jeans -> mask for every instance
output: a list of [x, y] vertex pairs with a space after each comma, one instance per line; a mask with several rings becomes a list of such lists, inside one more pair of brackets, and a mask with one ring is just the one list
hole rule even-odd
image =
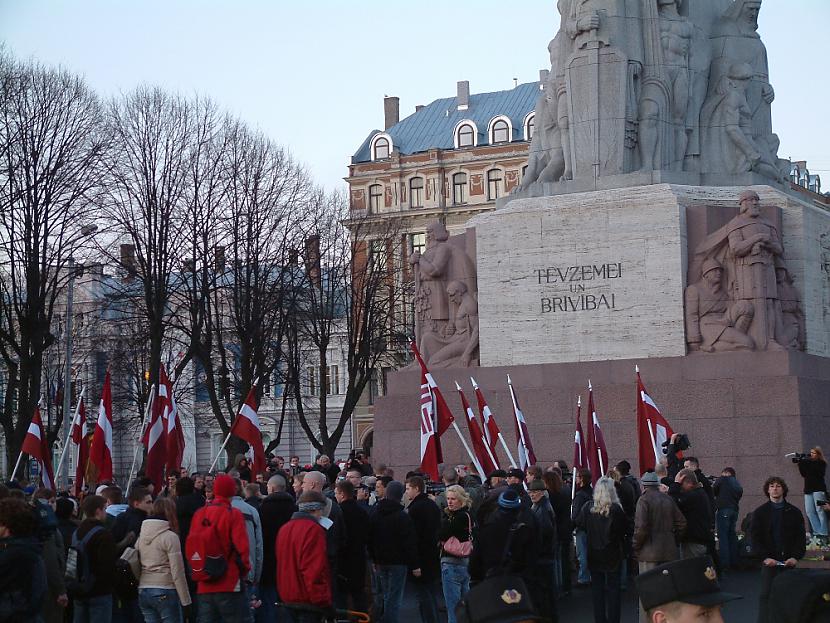
[[470, 577], [467, 565], [459, 565], [442, 562], [441, 567], [442, 585], [447, 612], [448, 619], [448, 623], [456, 623], [455, 608], [459, 602], [469, 590], [470, 586]]
[[375, 620], [379, 623], [399, 623], [399, 612], [403, 599], [405, 585], [408, 571], [406, 565], [377, 565], [377, 582], [382, 611], [381, 616]]
[[559, 557], [559, 565], [558, 569], [560, 574], [561, 581], [560, 588], [560, 594], [570, 594], [572, 587], [572, 557], [573, 539], [569, 538], [565, 541], [560, 542], [558, 551]]
[[112, 619], [112, 595], [104, 595], [86, 599], [74, 598], [74, 606], [73, 623], [110, 623]]
[[583, 530], [576, 530], [576, 550], [579, 563], [578, 577], [577, 580], [579, 584], [589, 584], [591, 581], [591, 574], [588, 568], [587, 559], [587, 553], [588, 549], [587, 542], [587, 533]]
[[594, 623], [619, 623], [621, 614], [620, 568], [615, 571], [610, 572], [592, 571], [592, 587]]
[[431, 579], [417, 578], [419, 579], [412, 579], [412, 586], [414, 587], [420, 615], [422, 623], [439, 623], [440, 621], [437, 602], [435, 582]]
[[256, 623], [280, 623], [286, 619], [283, 610], [276, 605], [278, 598], [276, 586], [269, 583], [260, 583], [257, 594], [262, 603], [260, 607], [254, 611]]
[[176, 589], [147, 588], [139, 589], [139, 606], [144, 617], [145, 623], [183, 623], [182, 611], [178, 595]]
[[248, 621], [250, 609], [246, 597], [246, 592], [236, 592], [204, 593], [198, 595], [198, 623], [244, 623]]
[[824, 536], [828, 536], [828, 522], [826, 512], [822, 509], [817, 508], [816, 501], [822, 501], [826, 500], [826, 493], [820, 491], [804, 495], [804, 505], [811, 526], [811, 530], [814, 535]]
[[738, 562], [738, 545], [736, 531], [736, 524], [738, 516], [738, 510], [733, 508], [726, 508], [717, 510], [716, 522], [719, 545], [720, 561], [722, 569], [726, 569], [736, 566]]

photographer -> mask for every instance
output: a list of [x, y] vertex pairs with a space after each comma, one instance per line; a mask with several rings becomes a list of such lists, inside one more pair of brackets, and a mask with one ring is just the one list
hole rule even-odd
[[801, 475], [804, 479], [804, 506], [809, 519], [813, 535], [818, 536], [823, 540], [827, 540], [828, 532], [828, 524], [827, 515], [823, 508], [819, 508], [819, 502], [825, 502], [827, 489], [825, 481], [825, 476], [827, 464], [821, 448], [817, 446], [812, 448], [808, 454], [796, 454], [792, 459], [793, 463], [797, 464]]
[[684, 462], [677, 454], [691, 447], [689, 439], [687, 435], [678, 433], [674, 433], [669, 441], [663, 443], [663, 450], [666, 455], [667, 459], [668, 478], [673, 481], [680, 470], [685, 468]]

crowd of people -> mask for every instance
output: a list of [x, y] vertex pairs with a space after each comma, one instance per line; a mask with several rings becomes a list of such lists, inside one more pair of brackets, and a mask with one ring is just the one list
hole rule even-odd
[[[788, 488], [783, 478], [772, 475], [763, 485], [766, 502], [745, 518], [740, 543], [737, 534], [742, 487], [733, 468], [723, 467], [718, 478], [707, 478], [695, 457], [681, 457], [673, 436], [664, 461], [638, 479], [625, 459], [597, 478], [586, 469], [570, 471], [566, 462], [494, 471], [483, 480], [468, 466], [446, 467], [437, 483], [414, 471], [399, 480], [384, 466], [375, 470], [360, 451], [342, 464], [320, 455], [314, 465], [300, 466], [299, 458], [272, 457], [265, 473], [254, 473], [243, 456], [226, 473], [171, 473], [160, 491], [141, 476], [125, 489], [106, 482], [79, 498], [13, 481], [0, 486], [0, 622], [80, 623], [218, 621], [253, 623], [280, 621], [317, 622], [370, 613], [372, 622], [398, 623], [406, 587], [410, 586], [423, 623], [493, 621], [558, 621], [557, 604], [577, 590], [591, 596], [595, 623], [620, 623], [622, 593], [635, 575], [643, 623], [721, 622], [720, 605], [737, 596], [721, 592], [717, 578], [745, 564], [759, 564], [761, 571], [759, 621], [770, 620], [770, 595], [777, 577], [799, 566], [807, 541], [803, 514], [787, 500]], [[819, 542], [827, 539], [825, 461], [819, 447], [794, 458], [805, 483], [805, 503], [812, 533]]]

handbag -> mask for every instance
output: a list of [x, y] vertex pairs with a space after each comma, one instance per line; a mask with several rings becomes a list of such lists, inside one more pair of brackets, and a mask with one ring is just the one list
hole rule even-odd
[[451, 537], [444, 542], [443, 547], [444, 551], [451, 556], [462, 558], [469, 558], [471, 555], [473, 550], [471, 518], [468, 512], [468, 540], [463, 542], [454, 536]]

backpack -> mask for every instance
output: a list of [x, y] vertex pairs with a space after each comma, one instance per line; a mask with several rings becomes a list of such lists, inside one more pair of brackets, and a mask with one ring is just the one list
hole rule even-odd
[[72, 541], [67, 553], [66, 560], [65, 583], [68, 594], [74, 597], [83, 597], [89, 594], [95, 584], [96, 578], [92, 572], [86, 547], [93, 536], [104, 530], [102, 526], [94, 526], [82, 539], [78, 539], [77, 531], [73, 534]]
[[114, 583], [114, 591], [116, 595], [122, 602], [135, 600], [138, 596], [138, 590], [141, 573], [141, 568], [139, 555], [137, 550], [131, 547], [127, 547], [118, 560], [116, 560]]
[[[220, 580], [227, 573], [228, 563], [228, 555], [223, 544], [223, 536], [219, 531], [218, 524], [222, 511], [220, 505], [213, 504], [198, 510], [193, 518], [186, 543], [186, 551], [187, 561], [191, 568], [193, 580], [197, 582], [211, 582]], [[232, 507], [227, 507], [228, 513], [233, 511]], [[212, 512], [213, 507], [218, 510]]]

